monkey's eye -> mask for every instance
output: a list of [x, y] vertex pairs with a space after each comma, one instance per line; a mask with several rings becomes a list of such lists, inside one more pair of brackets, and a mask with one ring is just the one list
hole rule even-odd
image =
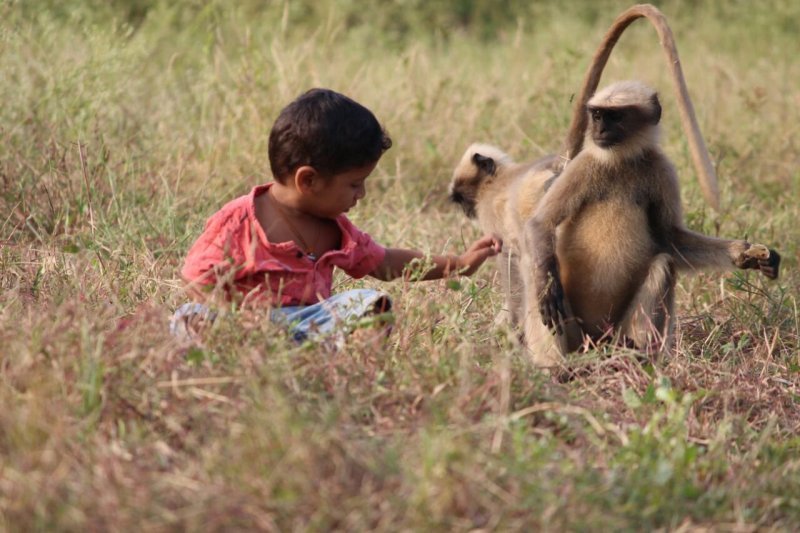
[[593, 121], [597, 122], [603, 119], [603, 113], [601, 110], [597, 109], [591, 109], [590, 112]]
[[623, 117], [623, 113], [619, 111], [615, 110], [610, 110], [605, 113], [605, 118], [607, 121], [616, 123], [621, 121]]

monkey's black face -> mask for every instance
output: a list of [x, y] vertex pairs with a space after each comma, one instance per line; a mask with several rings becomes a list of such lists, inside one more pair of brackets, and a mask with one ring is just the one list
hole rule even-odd
[[456, 184], [452, 189], [449, 199], [461, 207], [467, 217], [472, 219], [477, 217], [476, 208], [476, 202], [474, 192], [475, 194], [474, 188], [471, 190], [462, 190]]
[[454, 176], [450, 189], [450, 201], [459, 204], [467, 217], [472, 219], [477, 218], [477, 203], [478, 193], [487, 180], [491, 180], [496, 173], [497, 167], [495, 160], [479, 153], [473, 153], [470, 159], [471, 163], [466, 170], [459, 167]]
[[588, 111], [591, 119], [591, 131], [594, 142], [601, 148], [607, 148], [615, 146], [625, 140], [627, 129], [627, 112], [621, 108], [608, 108], [588, 107]]
[[611, 148], [624, 142], [644, 129], [657, 123], [660, 117], [654, 116], [653, 110], [647, 110], [637, 106], [601, 107], [587, 106], [591, 124], [591, 133], [594, 141], [600, 148]]

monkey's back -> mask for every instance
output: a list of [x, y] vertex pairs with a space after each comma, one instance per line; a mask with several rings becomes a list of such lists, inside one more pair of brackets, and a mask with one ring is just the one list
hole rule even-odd
[[556, 239], [556, 252], [558, 260], [560, 277], [573, 312], [582, 322], [584, 331], [590, 334], [602, 334], [610, 324], [618, 323], [637, 289], [645, 278], [650, 262], [656, 251], [649, 232], [648, 217], [644, 208], [630, 202], [630, 193], [615, 194], [612, 190], [604, 199], [588, 204], [576, 215], [559, 226]]
[[507, 236], [512, 236], [517, 246], [519, 237], [523, 232], [523, 226], [533, 213], [545, 192], [546, 184], [554, 175], [552, 163], [556, 157], [549, 156], [528, 164], [525, 172], [521, 173], [508, 187], [507, 200], [508, 204], [505, 209], [504, 219]]

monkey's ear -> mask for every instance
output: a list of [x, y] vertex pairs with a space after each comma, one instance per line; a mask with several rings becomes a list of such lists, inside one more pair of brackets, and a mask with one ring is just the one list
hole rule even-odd
[[653, 124], [658, 124], [661, 118], [662, 108], [659, 101], [657, 94], [653, 94], [651, 100], [651, 104], [653, 109], [653, 113], [652, 118]]
[[472, 158], [473, 163], [484, 173], [490, 175], [495, 175], [496, 169], [496, 163], [492, 158], [484, 156], [478, 153], [475, 153]]

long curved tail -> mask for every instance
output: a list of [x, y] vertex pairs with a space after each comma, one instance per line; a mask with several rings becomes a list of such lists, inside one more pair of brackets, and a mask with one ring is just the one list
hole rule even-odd
[[560, 172], [566, 163], [581, 151], [587, 126], [586, 103], [596, 90], [601, 76], [611, 52], [625, 29], [636, 19], [645, 18], [649, 20], [658, 34], [661, 46], [666, 56], [676, 94], [683, 129], [688, 138], [691, 155], [699, 180], [702, 192], [707, 201], [715, 210], [719, 211], [719, 192], [716, 173], [707, 148], [698, 126], [694, 110], [686, 85], [674, 39], [665, 17], [657, 8], [649, 4], [640, 4], [630, 8], [618, 16], [604, 37], [592, 60], [583, 82], [582, 90], [575, 104], [569, 131], [561, 152], [563, 156], [556, 171]]

